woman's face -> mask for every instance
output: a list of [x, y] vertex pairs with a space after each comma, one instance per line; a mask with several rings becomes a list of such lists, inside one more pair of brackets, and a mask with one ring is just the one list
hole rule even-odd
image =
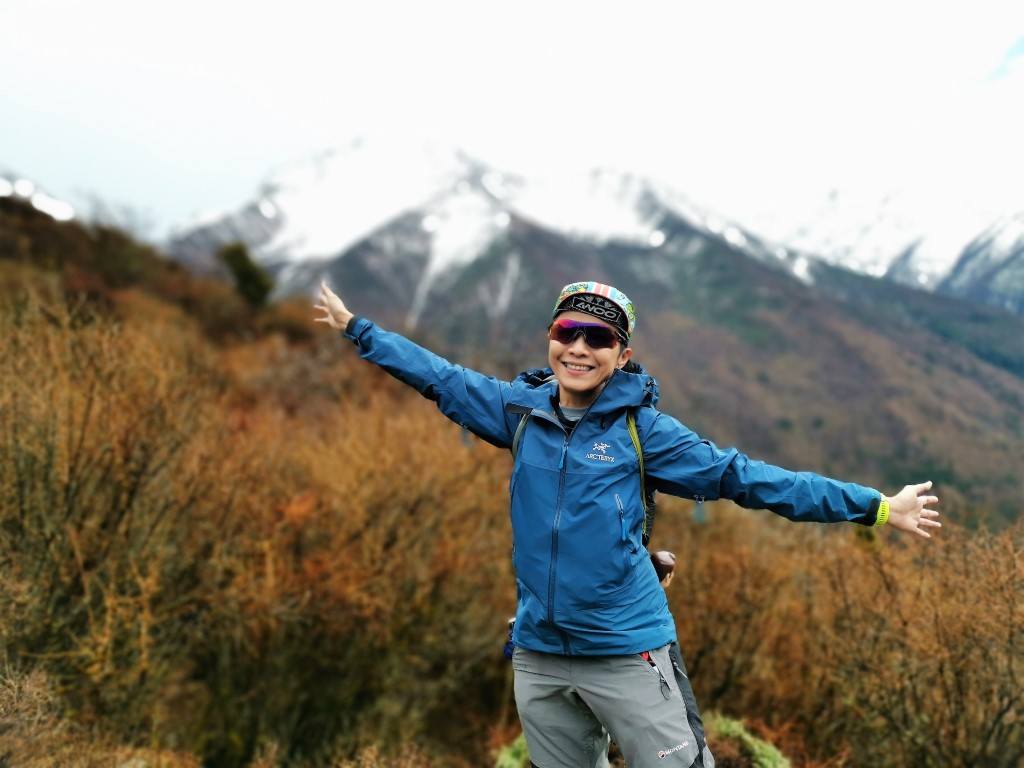
[[[567, 345], [549, 337], [549, 364], [555, 375], [559, 385], [560, 404], [570, 407], [588, 407], [596, 398], [616, 369], [623, 367], [631, 356], [632, 350], [619, 340], [612, 348], [596, 348], [589, 346], [581, 332]], [[559, 314], [557, 319], [604, 326], [614, 329], [612, 325], [584, 313], [572, 311]]]

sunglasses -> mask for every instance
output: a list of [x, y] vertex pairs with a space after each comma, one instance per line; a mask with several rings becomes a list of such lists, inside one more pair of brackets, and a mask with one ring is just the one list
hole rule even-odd
[[558, 319], [549, 328], [549, 338], [562, 344], [571, 345], [578, 335], [582, 334], [585, 342], [588, 346], [595, 349], [614, 348], [619, 341], [625, 342], [615, 330], [605, 325], [579, 322], [567, 319]]

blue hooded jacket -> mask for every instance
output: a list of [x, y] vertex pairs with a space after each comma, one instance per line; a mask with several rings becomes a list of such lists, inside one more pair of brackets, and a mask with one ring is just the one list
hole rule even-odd
[[344, 334], [358, 345], [360, 355], [436, 402], [443, 414], [493, 445], [510, 449], [521, 418], [531, 418], [520, 437], [510, 482], [513, 559], [517, 576], [518, 606], [513, 641], [521, 647], [542, 652], [576, 655], [624, 655], [655, 649], [677, 639], [665, 595], [641, 540], [644, 511], [641, 497], [639, 463], [626, 422], [626, 411], [634, 409], [648, 481], [661, 492], [697, 500], [729, 499], [744, 507], [770, 510], [793, 521], [874, 523], [881, 496], [876, 490], [806, 472], [794, 472], [753, 460], [733, 449], [723, 450], [696, 435], [676, 419], [656, 410], [657, 385], [647, 374], [616, 371], [582, 418], [570, 429], [557, 417], [558, 383], [547, 377], [525, 374], [511, 382], [501, 381], [449, 362], [397, 334], [384, 331], [365, 319], [355, 318]]

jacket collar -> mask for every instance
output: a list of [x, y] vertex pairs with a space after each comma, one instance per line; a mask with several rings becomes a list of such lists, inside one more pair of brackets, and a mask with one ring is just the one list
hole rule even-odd
[[[643, 406], [654, 406], [658, 398], [658, 387], [656, 381], [637, 365], [637, 370], [631, 373], [620, 370], [615, 371], [589, 409], [589, 413], [602, 415], [618, 411], [624, 408]], [[528, 398], [530, 406], [534, 408], [541, 407], [546, 409], [552, 398], [557, 395], [557, 382], [551, 368], [528, 370], [518, 375], [513, 383], [526, 385], [534, 394]]]

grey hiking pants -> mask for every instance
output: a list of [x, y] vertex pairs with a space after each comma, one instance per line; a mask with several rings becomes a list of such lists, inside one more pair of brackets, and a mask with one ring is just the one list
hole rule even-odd
[[608, 768], [608, 744], [614, 738], [629, 768], [713, 768], [714, 763], [706, 745], [689, 682], [682, 668], [677, 675], [667, 646], [650, 651], [650, 662], [639, 655], [586, 657], [545, 654], [516, 647], [513, 657], [516, 702], [532, 763], [539, 768]]

